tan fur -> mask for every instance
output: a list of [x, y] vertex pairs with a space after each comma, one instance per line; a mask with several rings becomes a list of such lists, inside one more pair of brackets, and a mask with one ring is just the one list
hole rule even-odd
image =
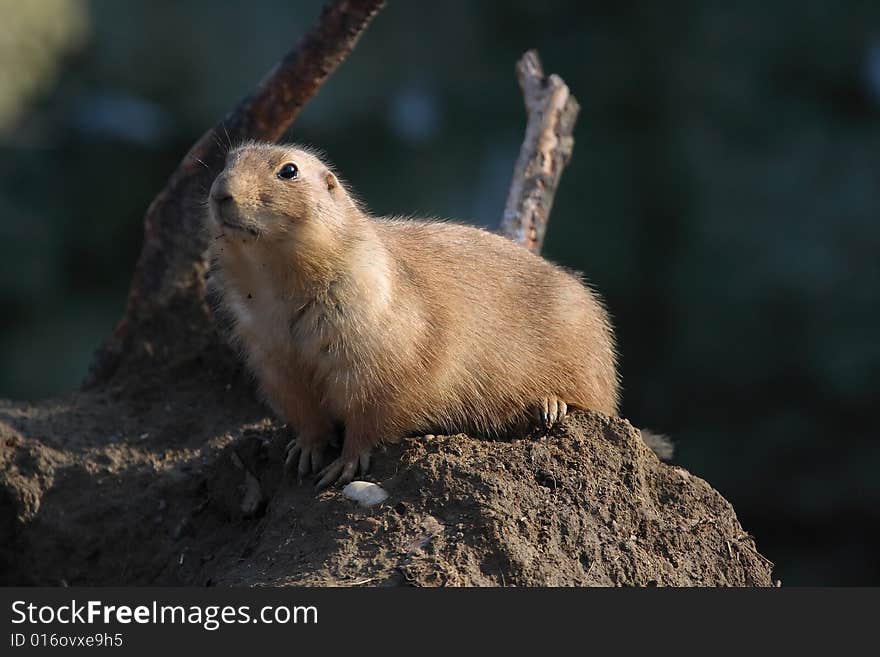
[[[213, 184], [209, 206], [214, 281], [233, 320], [233, 331], [269, 403], [296, 431], [301, 474], [320, 465], [323, 448], [338, 424], [345, 427], [342, 455], [321, 480], [350, 480], [359, 468], [367, 468], [369, 451], [379, 443], [426, 432], [472, 432], [485, 435], [501, 434], [535, 416], [549, 402], [553, 421], [570, 407], [617, 414], [618, 392], [615, 351], [610, 321], [597, 296], [575, 276], [504, 238], [477, 228], [453, 223], [372, 217], [360, 209], [323, 161], [306, 150], [290, 146], [247, 144], [229, 153], [226, 168]], [[294, 180], [278, 179], [277, 172], [287, 162], [296, 163], [300, 175]]]

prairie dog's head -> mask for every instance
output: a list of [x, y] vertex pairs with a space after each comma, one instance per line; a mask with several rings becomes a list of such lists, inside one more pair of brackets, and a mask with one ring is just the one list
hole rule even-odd
[[343, 225], [354, 204], [328, 165], [307, 150], [293, 146], [258, 143], [248, 143], [229, 152], [224, 170], [217, 176], [209, 192], [208, 202], [210, 226], [228, 241], [246, 245], [258, 242], [269, 244], [288, 242], [293, 248], [308, 248], [330, 239]]

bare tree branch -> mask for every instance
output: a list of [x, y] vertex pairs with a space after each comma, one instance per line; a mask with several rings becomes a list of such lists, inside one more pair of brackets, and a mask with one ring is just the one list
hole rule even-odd
[[523, 55], [516, 67], [517, 76], [522, 90], [528, 115], [528, 122], [524, 139], [516, 164], [501, 224], [502, 233], [535, 253], [540, 253], [555, 193], [563, 171], [570, 159], [573, 148], [573, 130], [580, 108], [577, 101], [561, 78], [554, 74], [545, 76], [537, 51], [531, 50]]
[[[198, 209], [213, 179], [222, 168], [226, 150], [235, 143], [248, 139], [275, 141], [281, 137], [304, 106], [353, 49], [362, 33], [384, 4], [384, 0], [337, 0], [325, 6], [315, 27], [266, 76], [251, 95], [240, 102], [223, 121], [200, 138], [174, 171], [165, 187], [152, 202], [145, 215], [144, 244], [134, 274], [124, 315], [112, 335], [96, 352], [85, 386], [93, 385], [110, 378], [145, 322], [153, 325], [153, 337], [175, 335], [185, 345], [184, 333], [203, 330], [204, 285], [206, 237], [202, 228], [202, 217]], [[152, 354], [158, 346], [146, 338], [144, 347]]]

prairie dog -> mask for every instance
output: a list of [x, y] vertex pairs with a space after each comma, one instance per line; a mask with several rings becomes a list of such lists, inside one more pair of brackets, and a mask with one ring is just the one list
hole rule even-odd
[[[601, 301], [579, 278], [505, 238], [478, 228], [447, 222], [370, 216], [353, 198], [328, 165], [310, 151], [295, 146], [249, 143], [232, 150], [209, 192], [209, 226], [215, 238], [211, 240], [212, 282], [232, 320], [234, 336], [267, 401], [297, 435], [288, 447], [287, 466], [297, 468], [300, 478], [315, 470], [319, 486], [348, 482], [369, 468], [371, 450], [382, 442], [428, 432], [497, 435], [531, 421], [551, 426], [573, 409], [593, 409], [612, 416], [617, 412], [619, 388], [613, 331]], [[324, 449], [340, 425], [345, 429], [341, 455], [323, 469]]]

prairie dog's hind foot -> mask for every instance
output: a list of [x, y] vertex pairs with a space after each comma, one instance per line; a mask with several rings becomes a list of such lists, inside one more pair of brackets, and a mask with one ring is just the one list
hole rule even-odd
[[568, 412], [568, 407], [566, 403], [554, 395], [549, 395], [541, 399], [535, 404], [535, 418], [539, 425], [547, 429], [557, 424], [561, 424]]

